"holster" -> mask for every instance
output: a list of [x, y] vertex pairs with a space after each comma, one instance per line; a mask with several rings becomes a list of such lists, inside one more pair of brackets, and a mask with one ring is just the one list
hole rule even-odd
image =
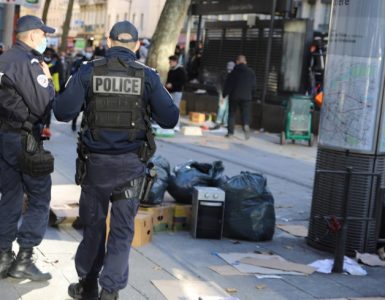
[[54, 158], [52, 154], [48, 151], [44, 149], [42, 142], [38, 143], [31, 132], [26, 134], [27, 135], [23, 135], [22, 142], [23, 140], [22, 147], [23, 150], [19, 158], [20, 167], [22, 172], [30, 176], [35, 177], [45, 176], [51, 174], [54, 170]]
[[87, 170], [86, 165], [87, 160], [89, 154], [85, 146], [82, 141], [81, 134], [79, 134], [77, 149], [77, 152], [78, 156], [76, 160], [76, 164], [75, 183], [80, 186], [83, 182], [85, 178]]

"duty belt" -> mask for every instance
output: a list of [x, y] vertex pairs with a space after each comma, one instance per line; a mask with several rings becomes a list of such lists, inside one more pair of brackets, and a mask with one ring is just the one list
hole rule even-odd
[[3, 120], [0, 120], [0, 130], [5, 131], [11, 132], [20, 133], [22, 129], [22, 125], [21, 122], [19, 126], [18, 124], [17, 127], [12, 126], [7, 122]]

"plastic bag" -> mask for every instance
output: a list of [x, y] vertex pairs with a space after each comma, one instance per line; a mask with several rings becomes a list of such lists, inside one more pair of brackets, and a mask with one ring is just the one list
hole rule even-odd
[[164, 194], [167, 189], [169, 180], [170, 172], [170, 165], [168, 161], [164, 157], [160, 156], [155, 156], [149, 160], [155, 165], [157, 175], [156, 179], [152, 187], [149, 195], [148, 200], [145, 204], [159, 204], [163, 202]]
[[193, 195], [193, 189], [195, 186], [199, 186], [220, 187], [228, 179], [223, 174], [224, 169], [222, 161], [216, 161], [211, 164], [207, 163], [199, 163], [195, 161], [189, 161], [180, 165], [179, 165], [174, 168], [174, 173], [170, 177], [168, 191], [171, 195], [178, 203], [191, 204]]
[[224, 236], [232, 238], [259, 241], [271, 240], [274, 234], [275, 226], [275, 219], [274, 200], [272, 195], [266, 185], [266, 178], [262, 175], [257, 173], [241, 172], [241, 174], [233, 177], [226, 182], [222, 187], [226, 194], [224, 224]]

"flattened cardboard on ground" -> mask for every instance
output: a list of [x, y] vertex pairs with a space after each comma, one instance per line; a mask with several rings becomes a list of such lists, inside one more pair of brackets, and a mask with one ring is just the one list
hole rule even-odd
[[[190, 300], [207, 299], [207, 297], [225, 297], [225, 298], [230, 296], [220, 287], [216, 283], [211, 281], [207, 282], [203, 281], [176, 280], [175, 280], [151, 280], [152, 284], [163, 294], [166, 299], [171, 300]], [[222, 299], [224, 298], [217, 298]]]
[[200, 127], [194, 126], [184, 126], [181, 131], [183, 135], [188, 136], [202, 136], [202, 129]]
[[362, 253], [356, 252], [356, 257], [357, 261], [369, 266], [380, 266], [385, 267], [385, 261], [382, 261], [378, 256], [378, 255], [366, 253]]
[[230, 276], [241, 275], [245, 276], [250, 274], [241, 272], [232, 266], [230, 265], [218, 265], [216, 266], [209, 266], [210, 269], [223, 276]]
[[[261, 267], [256, 266], [248, 264], [245, 264], [240, 262], [243, 258], [252, 257], [257, 258], [261, 257], [261, 254], [251, 253], [217, 253], [218, 256], [242, 273], [254, 274], [277, 275], [289, 275], [304, 276], [305, 274], [298, 272], [291, 272]], [[280, 259], [284, 260], [283, 258]]]
[[292, 235], [300, 237], [306, 237], [308, 233], [308, 229], [304, 226], [300, 225], [286, 224], [277, 224], [276, 226], [280, 229]]
[[50, 205], [51, 215], [50, 224], [55, 225], [72, 223], [79, 215], [79, 202], [81, 189], [80, 186], [69, 184], [71, 185], [53, 185], [51, 193], [52, 197]]
[[262, 258], [252, 258], [248, 257], [240, 260], [240, 262], [247, 264], [263, 267], [267, 268], [280, 270], [287, 271], [291, 271], [303, 273], [309, 275], [315, 272], [315, 269], [306, 265], [300, 264], [295, 263], [279, 259], [279, 258], [275, 257], [271, 257], [266, 259]]

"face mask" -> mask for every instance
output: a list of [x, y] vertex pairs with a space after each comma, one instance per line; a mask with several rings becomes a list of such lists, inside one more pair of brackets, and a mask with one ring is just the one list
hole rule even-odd
[[47, 46], [47, 39], [45, 36], [39, 45], [38, 45], [36, 49], [38, 52], [42, 53], [46, 50]]
[[93, 54], [89, 52], [86, 52], [85, 55], [86, 59], [89, 60], [91, 59]]
[[44, 60], [47, 64], [48, 63], [52, 61], [52, 58], [50, 57], [44, 56]]

